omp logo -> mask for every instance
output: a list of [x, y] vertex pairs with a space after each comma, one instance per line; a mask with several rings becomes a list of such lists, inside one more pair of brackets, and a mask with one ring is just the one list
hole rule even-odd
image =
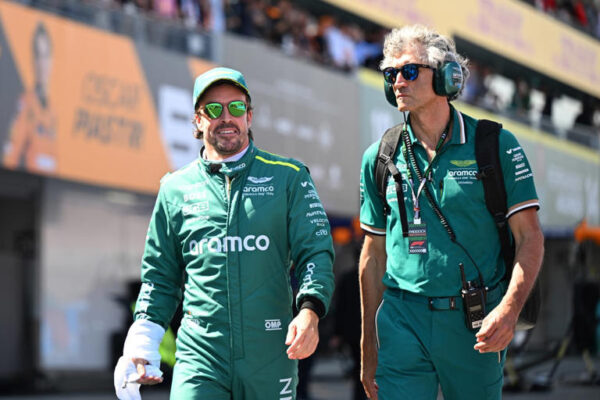
[[451, 160], [450, 163], [458, 167], [467, 167], [475, 164], [476, 162], [476, 160]]
[[184, 216], [192, 215], [196, 215], [209, 209], [209, 205], [208, 201], [204, 201], [196, 203], [189, 205], [183, 206], [182, 208], [182, 212]]
[[267, 331], [271, 331], [282, 330], [282, 325], [280, 319], [272, 319], [268, 320], [265, 320], [265, 330]]
[[512, 148], [506, 151], [506, 153], [510, 155], [511, 154], [514, 152], [521, 150], [522, 149], [519, 145], [519, 147]]
[[273, 178], [273, 176], [269, 177], [258, 177], [248, 176], [248, 180], [253, 183], [257, 184], [264, 183], [271, 181]]
[[448, 173], [450, 177], [460, 177], [467, 176], [472, 177], [476, 176], [477, 172], [476, 170], [449, 170]]
[[203, 239], [199, 241], [193, 240], [190, 241], [189, 248], [190, 254], [195, 255], [204, 254], [205, 251], [213, 253], [223, 253], [248, 251], [253, 252], [257, 250], [260, 251], [265, 251], [269, 248], [270, 240], [268, 236], [264, 235], [254, 236], [256, 235], [248, 235], [243, 238], [238, 236], [227, 236], [220, 238]]
[[203, 199], [207, 197], [207, 193], [204, 191], [205, 192], [188, 193], [184, 194], [183, 198], [185, 202]]

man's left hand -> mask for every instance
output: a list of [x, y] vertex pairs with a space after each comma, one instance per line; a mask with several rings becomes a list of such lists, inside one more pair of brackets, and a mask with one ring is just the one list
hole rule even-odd
[[496, 307], [484, 318], [481, 329], [476, 334], [477, 342], [473, 348], [481, 353], [495, 352], [499, 352], [505, 349], [509, 344], [513, 338], [516, 325], [518, 318], [518, 314], [508, 308], [509, 307], [501, 303]]
[[313, 310], [304, 307], [291, 322], [288, 328], [285, 344], [289, 346], [287, 350], [288, 357], [291, 359], [303, 359], [308, 357], [313, 354], [316, 349], [319, 339], [318, 324], [319, 318]]

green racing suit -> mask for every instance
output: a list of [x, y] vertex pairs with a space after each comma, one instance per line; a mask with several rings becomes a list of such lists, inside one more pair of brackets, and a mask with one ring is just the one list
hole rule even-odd
[[298, 161], [274, 155], [256, 148], [252, 141], [241, 160], [215, 165], [201, 158], [163, 178], [149, 227], [142, 263], [142, 286], [136, 306], [135, 319], [148, 319], [166, 329], [183, 295], [183, 319], [178, 333], [176, 360], [171, 392], [171, 399], [287, 399], [294, 399], [297, 380], [297, 361], [287, 359], [285, 341], [288, 325], [292, 319], [292, 291], [290, 283], [291, 264], [300, 285], [295, 304], [311, 303], [321, 318], [327, 311], [334, 287], [332, 268], [334, 255], [329, 223], [307, 168]]

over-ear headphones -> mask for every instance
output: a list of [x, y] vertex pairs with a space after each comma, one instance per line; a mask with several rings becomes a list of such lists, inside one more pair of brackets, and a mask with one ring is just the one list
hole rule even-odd
[[[451, 100], [453, 100], [459, 92], [462, 87], [464, 79], [462, 69], [455, 56], [452, 52], [446, 54], [446, 59], [441, 67], [434, 69], [434, 71], [432, 83], [434, 92], [438, 95], [447, 97]], [[394, 91], [393, 84], [389, 83], [384, 79], [384, 91], [386, 99], [389, 103], [395, 107], [397, 107], [396, 97]]]
[[389, 103], [395, 107], [398, 107], [395, 94], [394, 92], [393, 85], [384, 79], [384, 90], [386, 99]]
[[433, 85], [434, 92], [439, 95], [448, 97], [452, 101], [462, 88], [464, 79], [462, 69], [454, 54], [450, 52], [447, 52], [445, 61], [441, 67], [434, 70]]

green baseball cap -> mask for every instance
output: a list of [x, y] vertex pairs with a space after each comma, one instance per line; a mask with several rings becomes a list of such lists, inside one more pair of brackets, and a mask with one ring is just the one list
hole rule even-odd
[[250, 93], [242, 73], [233, 69], [222, 67], [216, 67], [198, 76], [195, 81], [193, 93], [193, 106], [195, 110], [199, 98], [202, 96], [207, 89], [216, 83], [221, 82], [228, 82], [238, 87], [246, 94], [250, 97]]

